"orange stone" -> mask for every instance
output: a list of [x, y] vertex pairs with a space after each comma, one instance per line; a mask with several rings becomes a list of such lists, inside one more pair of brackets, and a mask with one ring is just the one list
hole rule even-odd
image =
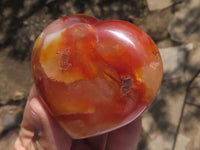
[[123, 126], [137, 118], [152, 102], [156, 96], [160, 86], [163, 74], [162, 61], [158, 49], [150, 37], [140, 29], [134, 25], [124, 21], [109, 20], [107, 21], [100, 21], [93, 17], [85, 15], [73, 15], [58, 19], [49, 25], [40, 35], [36, 41], [33, 49], [32, 58], [32, 70], [35, 83], [41, 95], [51, 114], [72, 138], [77, 139], [85, 138], [102, 134]]

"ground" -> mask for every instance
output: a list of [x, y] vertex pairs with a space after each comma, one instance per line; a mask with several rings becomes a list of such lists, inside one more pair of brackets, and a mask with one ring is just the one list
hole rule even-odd
[[138, 150], [195, 150], [200, 149], [199, 141], [200, 139], [200, 93], [200, 44], [199, 40], [200, 36], [200, 2], [195, 0], [166, 0], [165, 2], [157, 0], [131, 0], [127, 1], [121, 0], [70, 0], [72, 1], [62, 0], [58, 1], [54, 0], [1, 0], [0, 3], [0, 147], [4, 149], [12, 149], [12, 145], [17, 135], [22, 117], [23, 109], [30, 89], [33, 83], [30, 67], [30, 61], [32, 49], [35, 40], [42, 30], [52, 21], [62, 16], [73, 14], [82, 13], [94, 16], [102, 20], [117, 19], [128, 21], [136, 25], [149, 34], [155, 42], [160, 50], [164, 61], [164, 79], [159, 94], [152, 105], [143, 115], [143, 128], [140, 142], [138, 146]]

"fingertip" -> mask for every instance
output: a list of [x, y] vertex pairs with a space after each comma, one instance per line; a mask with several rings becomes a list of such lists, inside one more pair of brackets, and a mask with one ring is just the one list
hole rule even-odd
[[31, 99], [30, 100], [30, 104], [29, 102], [30, 107], [30, 111], [34, 113], [35, 114], [39, 113], [37, 112], [42, 112], [44, 108], [43, 107], [39, 99], [40, 98], [33, 98]]

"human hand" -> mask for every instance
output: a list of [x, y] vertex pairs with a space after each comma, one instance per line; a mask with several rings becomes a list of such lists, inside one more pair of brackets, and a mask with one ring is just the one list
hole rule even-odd
[[90, 138], [79, 140], [74, 140], [70, 138], [70, 137], [64, 130], [52, 117], [49, 113], [45, 105], [39, 96], [35, 86], [34, 85], [30, 92], [25, 108], [22, 122], [20, 132], [15, 144], [15, 150], [135, 150], [139, 139], [141, 127], [141, 118], [139, 118], [127, 125], [114, 131], [98, 136]]

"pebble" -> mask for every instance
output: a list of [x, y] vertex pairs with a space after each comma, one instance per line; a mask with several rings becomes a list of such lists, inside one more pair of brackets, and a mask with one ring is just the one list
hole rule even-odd
[[25, 98], [25, 93], [20, 91], [16, 91], [12, 99], [13, 100], [18, 101], [16, 100], [21, 100]]
[[200, 27], [200, 10], [199, 5], [200, 7], [200, 1], [198, 0], [190, 0], [190, 3], [186, 3], [185, 1], [184, 7], [183, 7], [178, 11], [176, 12], [172, 21], [169, 25], [168, 30], [170, 34], [172, 40], [183, 43], [188, 42], [199, 41], [200, 30], [199, 25]]
[[0, 135], [3, 132], [13, 128], [14, 127], [18, 126], [21, 121], [21, 119], [20, 119], [22, 115], [22, 109], [17, 106], [11, 105], [8, 105], [0, 107]]
[[148, 7], [150, 11], [160, 10], [166, 8], [170, 6], [175, 2], [171, 0], [147, 0]]
[[193, 50], [193, 45], [194, 44], [190, 43], [186, 45], [176, 46], [178, 47], [161, 48], [159, 49], [163, 62], [163, 66], [164, 74], [163, 78], [164, 80], [176, 78], [181, 76], [183, 73], [185, 65], [185, 60], [187, 55], [189, 51]]

